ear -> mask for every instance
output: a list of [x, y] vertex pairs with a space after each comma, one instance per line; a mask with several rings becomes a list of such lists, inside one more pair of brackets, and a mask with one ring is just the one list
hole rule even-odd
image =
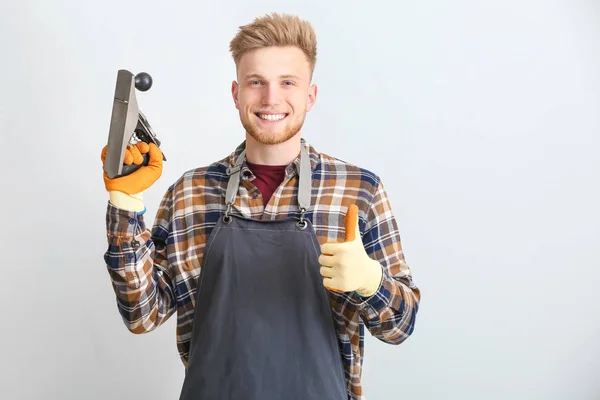
[[316, 84], [312, 84], [309, 88], [308, 92], [307, 101], [307, 105], [306, 110], [307, 112], [311, 110], [316, 101], [317, 96], [318, 88]]
[[240, 110], [239, 109], [239, 86], [237, 82], [236, 81], [232, 81], [231, 92], [232, 90], [232, 95], [236, 109]]

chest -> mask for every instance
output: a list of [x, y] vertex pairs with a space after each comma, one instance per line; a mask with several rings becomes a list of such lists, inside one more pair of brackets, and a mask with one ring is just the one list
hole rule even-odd
[[[206, 244], [216, 225], [226, 209], [224, 198], [224, 188], [220, 190], [213, 185], [213, 190], [191, 190], [186, 198], [179, 199], [175, 204], [175, 212], [173, 216], [169, 256], [171, 265], [176, 275], [197, 275], [202, 265]], [[273, 193], [265, 204], [256, 185], [246, 180], [241, 184], [233, 206], [233, 213], [257, 221], [270, 221], [298, 217], [299, 211], [295, 182], [293, 178], [282, 182], [273, 189]], [[319, 244], [334, 241], [342, 241], [345, 235], [344, 231], [345, 213], [352, 200], [348, 200], [342, 187], [318, 185], [313, 184], [310, 208], [305, 215], [315, 232]]]

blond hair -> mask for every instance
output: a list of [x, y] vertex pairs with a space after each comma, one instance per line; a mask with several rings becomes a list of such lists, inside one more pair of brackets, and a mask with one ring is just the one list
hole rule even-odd
[[239, 31], [230, 43], [230, 51], [237, 67], [241, 57], [247, 52], [256, 49], [274, 46], [280, 47], [289, 46], [295, 46], [301, 49], [305, 54], [310, 66], [311, 76], [315, 68], [317, 52], [317, 44], [315, 31], [309, 22], [302, 20], [296, 16], [284, 14], [273, 13], [261, 17], [255, 18], [253, 22], [239, 27]]

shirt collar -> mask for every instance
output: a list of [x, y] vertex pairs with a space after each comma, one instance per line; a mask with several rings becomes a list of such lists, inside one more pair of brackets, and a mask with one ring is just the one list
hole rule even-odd
[[[317, 167], [320, 162], [320, 155], [312, 145], [303, 138], [301, 138], [301, 144], [307, 151], [309, 155], [311, 168], [311, 173]], [[228, 158], [228, 167], [233, 167], [237, 159], [246, 146], [246, 141], [242, 141], [230, 155]], [[286, 167], [286, 175], [298, 174], [300, 167], [300, 152], [297, 157]], [[253, 174], [248, 167], [245, 157], [241, 167], [241, 175], [244, 177], [252, 178]]]

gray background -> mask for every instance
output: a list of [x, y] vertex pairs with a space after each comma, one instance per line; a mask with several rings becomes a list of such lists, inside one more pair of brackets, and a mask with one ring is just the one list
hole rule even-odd
[[0, 382], [2, 399], [176, 399], [184, 376], [175, 345], [174, 317], [158, 331], [138, 337], [128, 332], [121, 321], [103, 261], [106, 194], [101, 175], [100, 151], [107, 139], [117, 69], [151, 72], [155, 82], [151, 91], [137, 94], [140, 105], [159, 135], [168, 159], [162, 178], [145, 195], [151, 223], [163, 191], [185, 170], [220, 159], [244, 138], [229, 90], [235, 71], [227, 47], [238, 26], [271, 11], [296, 13], [312, 22], [318, 34], [319, 54], [315, 80], [320, 86], [319, 98], [305, 125], [305, 137], [320, 150], [370, 169], [384, 178], [400, 226], [406, 257], [424, 294], [414, 336], [399, 347], [389, 346], [367, 337], [364, 383], [367, 399], [599, 399], [599, 325], [600, 175], [600, 7], [598, 1], [354, 1], [177, 1], [4, 1], [0, 7], [0, 94], [2, 248]]

